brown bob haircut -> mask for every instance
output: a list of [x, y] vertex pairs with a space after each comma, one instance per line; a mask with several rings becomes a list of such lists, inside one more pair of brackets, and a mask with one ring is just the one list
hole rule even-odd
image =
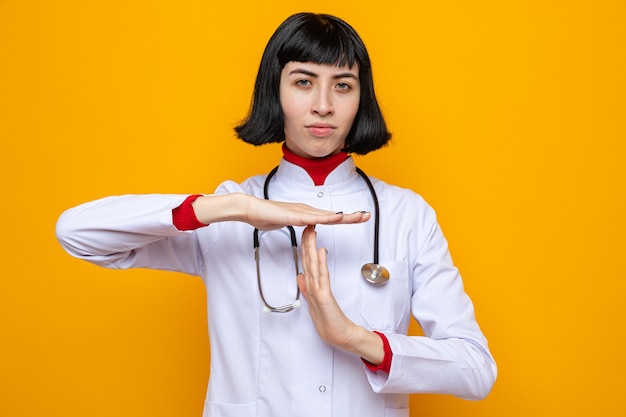
[[360, 104], [351, 129], [346, 139], [344, 151], [364, 155], [385, 145], [391, 138], [375, 95], [371, 64], [365, 45], [355, 30], [347, 22], [328, 14], [298, 13], [287, 18], [275, 31], [265, 48], [257, 75], [251, 107], [248, 115], [235, 129], [238, 137], [244, 141], [256, 145], [284, 141], [284, 117], [280, 101], [279, 90], [281, 71], [288, 62], [310, 62], [341, 66], [347, 65], [351, 68], [357, 63], [359, 69], [360, 89]]

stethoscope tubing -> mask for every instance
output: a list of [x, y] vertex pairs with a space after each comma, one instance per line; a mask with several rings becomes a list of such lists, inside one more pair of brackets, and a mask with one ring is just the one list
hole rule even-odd
[[379, 207], [379, 203], [376, 192], [372, 183], [367, 175], [359, 167], [355, 167], [358, 174], [363, 178], [367, 185], [370, 191], [373, 200], [374, 206], [374, 249], [373, 256], [374, 260], [373, 263], [378, 264], [379, 258], [379, 214], [380, 210]]
[[[296, 297], [293, 303], [278, 307], [271, 306], [267, 301], [263, 293], [260, 272], [259, 245], [259, 230], [255, 228], [253, 234], [253, 245], [255, 253], [255, 257], [257, 277], [257, 282], [260, 296], [264, 304], [264, 311], [269, 312], [288, 313], [301, 305], [299, 300], [300, 296], [300, 291], [298, 286], [297, 290]], [[388, 273], [385, 268], [378, 265], [379, 255], [379, 203], [376, 192], [372, 183], [367, 175], [359, 168], [355, 167], [357, 172], [364, 180], [370, 192], [374, 206], [374, 243], [373, 254], [374, 260], [373, 264], [367, 264], [363, 267], [370, 266], [384, 270], [388, 280]], [[298, 257], [297, 250], [297, 239], [293, 226], [287, 225], [289, 231], [295, 266], [296, 271], [296, 275], [299, 275]], [[276, 173], [279, 167], [277, 166], [270, 171], [264, 182], [263, 193], [264, 199], [269, 200], [269, 183]], [[380, 283], [373, 281], [370, 277], [365, 278], [370, 282], [379, 285]]]

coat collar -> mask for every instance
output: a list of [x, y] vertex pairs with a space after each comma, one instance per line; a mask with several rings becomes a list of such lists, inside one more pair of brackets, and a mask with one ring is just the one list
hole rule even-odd
[[[277, 179], [285, 180], [298, 183], [304, 186], [314, 186], [313, 181], [305, 169], [297, 165], [287, 161], [283, 158], [280, 163], [276, 175]], [[337, 166], [327, 177], [323, 186], [331, 186], [343, 183], [351, 180], [358, 176], [353, 158], [349, 155], [346, 160]]]

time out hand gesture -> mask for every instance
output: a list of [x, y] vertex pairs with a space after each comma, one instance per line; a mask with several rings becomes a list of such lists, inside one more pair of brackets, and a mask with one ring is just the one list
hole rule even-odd
[[384, 357], [384, 350], [382, 342], [379, 336], [355, 324], [344, 314], [331, 291], [330, 284], [330, 278], [327, 264], [326, 249], [318, 249], [316, 245], [316, 233], [313, 226], [307, 226], [303, 231], [301, 248], [302, 256], [303, 272], [298, 277], [298, 285], [302, 294], [306, 299], [311, 317], [317, 332], [323, 340], [332, 345], [356, 354], [374, 364], [380, 364]]

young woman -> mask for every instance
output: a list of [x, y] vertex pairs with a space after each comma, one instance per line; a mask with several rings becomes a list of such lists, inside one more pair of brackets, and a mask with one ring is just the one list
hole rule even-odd
[[[461, 277], [452, 262], [434, 212], [419, 195], [367, 176], [355, 166], [349, 153], [366, 154], [383, 146], [390, 138], [375, 97], [369, 57], [362, 40], [348, 23], [329, 15], [302, 13], [289, 17], [272, 36], [261, 60], [250, 114], [236, 130], [240, 139], [256, 145], [283, 141], [283, 158], [271, 174], [254, 176], [240, 184], [227, 180], [211, 195], [139, 195], [103, 198], [66, 211], [59, 220], [56, 232], [63, 247], [74, 256], [111, 268], [143, 267], [178, 271], [202, 277], [206, 287], [211, 353], [210, 378], [204, 416], [377, 416], [408, 416], [408, 393], [446, 393], [476, 400], [487, 396], [496, 378], [496, 366], [474, 316], [472, 303], [464, 291]], [[407, 336], [411, 315], [418, 320], [426, 336]]]

